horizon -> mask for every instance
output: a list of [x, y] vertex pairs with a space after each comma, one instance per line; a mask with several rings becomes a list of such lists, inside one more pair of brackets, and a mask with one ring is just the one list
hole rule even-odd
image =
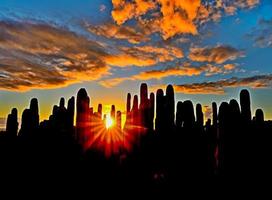
[[[120, 104], [122, 104], [123, 109], [120, 109], [121, 105], [119, 107], [114, 104], [104, 104], [98, 101], [95, 105], [92, 101], [96, 98], [91, 96], [89, 91], [84, 88], [79, 88], [75, 94], [71, 96], [65, 97], [61, 96], [57, 99], [59, 100], [53, 104], [52, 104], [51, 108], [48, 109], [49, 113], [48, 116], [46, 116], [40, 115], [40, 122], [44, 121], [49, 119], [50, 115], [52, 115], [52, 113], [54, 105], [58, 105], [60, 101], [61, 97], [65, 99], [65, 106], [67, 106], [68, 100], [68, 99], [72, 97], [76, 98], [77, 94], [80, 89], [85, 89], [90, 98], [90, 105], [94, 110], [95, 112], [98, 108], [98, 104], [102, 104], [103, 108], [102, 116], [107, 115], [107, 118], [110, 114], [111, 110], [111, 106], [113, 105], [116, 107], [116, 111], [121, 111], [121, 114], [122, 128], [124, 127], [126, 119], [126, 99], [128, 94], [131, 94], [132, 98], [135, 95], [140, 96], [140, 90], [134, 94], [128, 93], [125, 94], [124, 101]], [[233, 99], [239, 102], [239, 95], [242, 90], [242, 89], [238, 92], [237, 97], [232, 98], [221, 101], [222, 102], [211, 101], [210, 105], [203, 105], [202, 104], [204, 124], [208, 119], [212, 119], [212, 103], [214, 102], [218, 105], [222, 105], [220, 104], [224, 102], [228, 102]], [[175, 110], [174, 110], [176, 113], [176, 107], [179, 101], [183, 102], [187, 100], [192, 101], [194, 108], [195, 109], [196, 109], [196, 105], [201, 102], [194, 102], [193, 100], [189, 99], [177, 99], [176, 94], [175, 92]], [[23, 110], [30, 106], [30, 103], [31, 99], [36, 98], [36, 97], [30, 97], [30, 98], [28, 103], [22, 111], [18, 110], [18, 118], [19, 128], [21, 125], [21, 117], [19, 116], [22, 116]], [[0, 118], [0, 131], [4, 131], [6, 128], [7, 117], [3, 118]], [[158, 89], [162, 89], [165, 93], [166, 92], [166, 88], [148, 88], [148, 92], [156, 94], [158, 90]], [[254, 100], [251, 95], [250, 91], [249, 90], [251, 100], [251, 104], [250, 106], [252, 110], [252, 118], [254, 117], [256, 110], [261, 108], [252, 109], [252, 104], [254, 104]], [[40, 101], [37, 97], [38, 103], [39, 109], [39, 115], [43, 109], [40, 105]], [[264, 119], [267, 121], [271, 121], [271, 119], [267, 119], [265, 111], [264, 112]], [[74, 120], [74, 124], [75, 122], [77, 113], [75, 113]], [[10, 109], [10, 112], [13, 108], [17, 109], [15, 105], [14, 107]], [[156, 106], [156, 96], [155, 98], [155, 108]], [[156, 115], [156, 109], [155, 111], [155, 117]], [[138, 88], [139, 89], [140, 88], [140, 84]], [[154, 121], [155, 123], [155, 119], [154, 117]]]

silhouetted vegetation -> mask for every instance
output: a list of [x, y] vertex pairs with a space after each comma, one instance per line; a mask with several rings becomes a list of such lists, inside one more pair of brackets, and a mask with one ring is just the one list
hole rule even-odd
[[[84, 183], [101, 187], [117, 187], [140, 191], [158, 191], [167, 190], [173, 186], [186, 185], [200, 188], [204, 187], [211, 190], [223, 181], [231, 180], [234, 182], [269, 177], [271, 169], [271, 157], [272, 149], [271, 140], [272, 122], [264, 120], [264, 112], [258, 108], [254, 117], [251, 116], [250, 93], [246, 90], [242, 90], [240, 94], [240, 103], [233, 99], [229, 102], [222, 102], [218, 110], [216, 103], [212, 103], [212, 119], [206, 119], [205, 123], [201, 104], [197, 104], [195, 111], [193, 103], [189, 100], [175, 104], [175, 100], [173, 87], [169, 84], [165, 93], [161, 88], [156, 92], [156, 99], [153, 93], [149, 94], [147, 84], [142, 84], [140, 90], [140, 100], [136, 94], [133, 98], [131, 94], [127, 94], [126, 119], [123, 129], [121, 125], [122, 115], [121, 111], [116, 111], [113, 104], [109, 116], [103, 116], [102, 104], [98, 105], [97, 113], [90, 105], [90, 98], [85, 89], [80, 89], [77, 95], [76, 103], [74, 97], [70, 98], [66, 108], [64, 98], [60, 99], [59, 105], [55, 105], [49, 119], [41, 122], [39, 120], [39, 113], [38, 100], [34, 98], [30, 102], [30, 107], [23, 111], [20, 130], [18, 131], [18, 113], [15, 107], [7, 117], [6, 131], [0, 134], [0, 147], [1, 169], [9, 180], [12, 176], [19, 180], [30, 179], [34, 182], [40, 182], [44, 180], [51, 180], [51, 184], [76, 184]], [[107, 117], [111, 117], [115, 124], [111, 127], [106, 127]]]

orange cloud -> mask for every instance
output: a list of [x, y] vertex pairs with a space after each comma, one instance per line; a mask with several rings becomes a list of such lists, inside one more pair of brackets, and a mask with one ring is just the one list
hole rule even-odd
[[177, 34], [185, 33], [189, 33], [194, 35], [197, 34], [197, 28], [193, 21], [195, 20], [197, 16], [197, 12], [201, 4], [201, 0], [181, 0], [183, 1], [177, 0], [173, 1], [165, 0], [158, 0], [161, 5], [161, 11], [162, 15], [161, 22], [161, 30], [164, 39], [167, 39], [176, 35]]
[[190, 53], [188, 57], [193, 61], [202, 62], [209, 62], [214, 63], [221, 64], [229, 60], [235, 60], [236, 58], [244, 56], [243, 52], [236, 49], [230, 46], [219, 45], [215, 47], [191, 48], [190, 51]]
[[145, 80], [156, 79], [160, 79], [171, 76], [188, 76], [199, 75], [202, 73], [202, 69], [200, 68], [187, 68], [184, 67], [180, 68], [170, 68], [162, 70], [154, 70], [141, 72], [138, 74], [134, 75], [130, 77], [126, 77], [116, 78], [104, 80], [99, 82], [100, 84], [106, 87], [112, 87], [117, 85], [125, 81], [130, 80]]
[[[57, 88], [84, 81], [89, 81], [98, 80], [103, 77], [110, 74], [109, 70], [111, 66], [123, 67], [130, 66], [135, 66], [140, 67], [151, 66], [159, 63], [171, 61], [183, 57], [183, 52], [179, 48], [168, 45], [164, 47], [146, 46], [139, 46], [131, 47], [117, 46], [113, 47], [96, 41], [88, 40], [86, 37], [80, 36], [72, 32], [45, 24], [10, 22], [0, 22], [0, 28], [2, 31], [0, 37], [0, 89], [23, 91], [32, 89], [49, 88]], [[108, 54], [110, 48], [115, 50]]]
[[201, 0], [175, 0], [171, 1], [167, 0], [159, 0], [155, 1], [149, 0], [136, 0], [132, 1], [118, 0], [112, 0], [113, 7], [112, 16], [116, 23], [120, 25], [133, 18], [137, 18], [147, 13], [148, 11], [158, 9], [158, 7], [160, 11], [160, 15], [158, 15], [156, 20], [159, 25], [160, 29], [164, 39], [167, 39], [177, 34], [184, 33], [197, 34], [197, 28], [193, 21], [197, 18], [198, 10], [201, 5]]
[[227, 70], [233, 70], [237, 67], [236, 66], [235, 64], [226, 64], [225, 66], [224, 64], [224, 69]]
[[142, 67], [147, 66], [151, 66], [161, 62], [173, 61], [177, 58], [182, 58], [183, 56], [183, 52], [179, 48], [171, 46], [160, 47], [148, 46], [137, 46], [133, 47], [119, 47], [120, 52], [116, 54], [109, 55], [105, 56], [105, 59], [106, 63], [110, 65], [119, 67], [134, 66]]
[[[229, 79], [225, 79], [213, 82], [209, 82], [197, 83], [178, 85], [174, 85], [175, 92], [179, 93], [190, 94], [213, 94], [218, 95], [225, 94], [225, 89], [227, 88], [242, 87], [248, 87], [254, 89], [263, 88], [267, 88], [272, 86], [272, 75], [270, 74], [268, 75], [262, 75], [243, 78], [239, 78], [235, 77]], [[159, 86], [162, 87], [164, 86]]]
[[48, 88], [55, 88], [62, 87], [83, 81], [90, 81], [99, 79], [103, 76], [109, 74], [109, 68], [103, 59], [107, 54], [101, 45], [93, 41], [88, 40], [64, 29], [59, 29], [46, 24], [39, 24], [12, 22], [0, 22], [1, 33], [0, 38], [0, 89], [22, 91], [33, 89]]
[[213, 3], [207, 3], [206, 1], [196, 0], [123, 0], [112, 0], [113, 8], [112, 13], [112, 17], [117, 24], [120, 25], [131, 19], [135, 19], [138, 21], [148, 21], [147, 24], [151, 21], [157, 25], [157, 28], [150, 32], [160, 32], [165, 40], [179, 34], [190, 34], [194, 35], [198, 33], [198, 26], [209, 21], [219, 21], [224, 13], [231, 15], [235, 13], [237, 9], [250, 9], [259, 4], [259, 0], [242, 0], [230, 1], [218, 0]]
[[117, 25], [108, 23], [103, 25], [95, 26], [87, 25], [87, 27], [88, 31], [96, 35], [97, 35], [112, 39], [126, 40], [131, 43], [133, 44], [137, 44], [142, 42], [146, 42], [150, 40], [147, 36], [143, 31], [138, 31], [133, 27], [121, 25]]
[[120, 25], [127, 21], [128, 20], [133, 18], [138, 17], [144, 14], [150, 10], [156, 8], [156, 4], [153, 1], [149, 0], [136, 0], [132, 1], [118, 0], [112, 0], [113, 9], [112, 14], [113, 19], [115, 20], [118, 25]]
[[103, 80], [99, 82], [99, 83], [105, 87], [112, 87], [118, 85], [123, 82], [129, 80], [147, 80], [156, 79], [158, 80], [166, 77], [173, 76], [197, 76], [205, 72], [205, 76], [209, 76], [222, 73], [227, 73], [231, 72], [234, 68], [225, 69], [224, 65], [223, 68], [221, 67], [210, 65], [206, 65], [198, 67], [192, 66], [191, 67], [190, 63], [186, 63], [181, 67], [172, 68], [168, 68], [161, 70], [154, 70], [139, 72], [141, 73], [128, 77], [122, 77]]

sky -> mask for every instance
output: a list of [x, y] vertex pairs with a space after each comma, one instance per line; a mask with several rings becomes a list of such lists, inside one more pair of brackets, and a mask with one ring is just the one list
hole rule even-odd
[[167, 84], [173, 84], [176, 94], [176, 101], [182, 101], [190, 99], [195, 103], [201, 103], [208, 118], [210, 114], [210, 106], [213, 101], [218, 103], [232, 99], [238, 99], [240, 90], [246, 88], [250, 90], [252, 102], [252, 113], [258, 108], [264, 109], [266, 119], [272, 119], [272, 72], [271, 68], [272, 42], [272, 0], [124, 0], [38, 0], [0, 0], [0, 128], [4, 127], [6, 117], [13, 107], [17, 107], [21, 116], [22, 110], [28, 107], [30, 99], [34, 97], [39, 99], [40, 119], [47, 119], [52, 111], [52, 107], [59, 102], [60, 97], [68, 98], [76, 95], [77, 91], [82, 87], [86, 88], [91, 99], [91, 105], [97, 108], [98, 103], [103, 103], [105, 112], [109, 112], [110, 104], [115, 104], [118, 110], [125, 111], [126, 93], [139, 94], [139, 83], [146, 82], [149, 86], [149, 90], [155, 92], [157, 88], [166, 88]]

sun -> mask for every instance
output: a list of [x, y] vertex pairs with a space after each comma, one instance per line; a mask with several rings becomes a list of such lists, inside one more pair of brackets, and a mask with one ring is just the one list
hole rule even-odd
[[108, 129], [112, 127], [113, 127], [114, 123], [114, 120], [108, 115], [107, 114], [106, 121], [106, 128]]

